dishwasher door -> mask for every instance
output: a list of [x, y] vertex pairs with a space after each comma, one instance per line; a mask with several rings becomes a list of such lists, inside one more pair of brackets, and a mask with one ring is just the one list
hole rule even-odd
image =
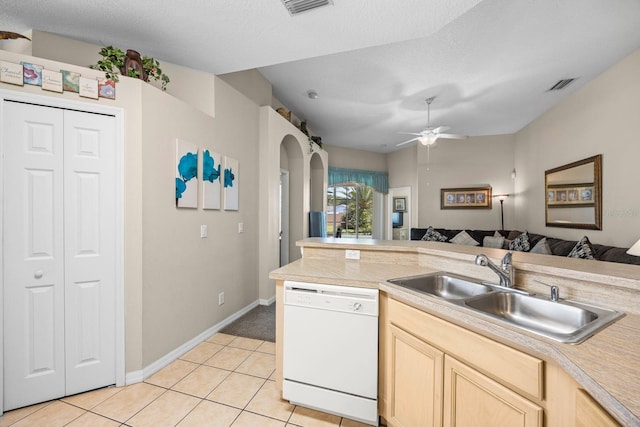
[[373, 289], [285, 281], [283, 356], [283, 397], [294, 403], [333, 413], [377, 425], [378, 351], [378, 289]]

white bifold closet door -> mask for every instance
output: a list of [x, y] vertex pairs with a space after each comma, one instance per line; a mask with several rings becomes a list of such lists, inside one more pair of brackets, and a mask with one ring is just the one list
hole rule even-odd
[[116, 194], [115, 119], [111, 116], [5, 101], [3, 112], [3, 226], [4, 392], [4, 411], [97, 388], [115, 383], [115, 200]]

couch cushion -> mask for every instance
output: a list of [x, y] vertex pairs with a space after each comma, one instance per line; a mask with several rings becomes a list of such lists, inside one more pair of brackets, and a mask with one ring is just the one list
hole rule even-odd
[[421, 239], [423, 241], [430, 241], [445, 242], [449, 239], [447, 237], [434, 229], [433, 227], [429, 226]]
[[551, 255], [552, 253], [546, 238], [542, 238], [533, 247], [530, 251], [530, 253], [546, 254]]
[[450, 240], [451, 243], [463, 245], [476, 246], [480, 244], [477, 240], [473, 239], [467, 232], [463, 230]]
[[502, 248], [504, 244], [505, 240], [505, 238], [501, 236], [497, 237], [498, 236], [485, 236], [483, 240], [483, 244], [482, 245], [483, 247], [494, 248]]
[[630, 264], [640, 265], [640, 256], [636, 256], [630, 255], [626, 253], [627, 248], [614, 247], [610, 246], [596, 244], [592, 244], [595, 251], [595, 255], [596, 259], [603, 261], [623, 263]]
[[512, 240], [508, 247], [511, 250], [517, 251], [528, 252], [531, 248], [528, 234], [527, 230], [516, 237], [512, 239]]
[[573, 248], [567, 257], [583, 259], [592, 260], [596, 259], [594, 255], [595, 253], [594, 249], [591, 244], [587, 236], [584, 236]]

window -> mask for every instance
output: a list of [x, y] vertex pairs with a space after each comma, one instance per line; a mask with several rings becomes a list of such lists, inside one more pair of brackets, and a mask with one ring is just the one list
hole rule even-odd
[[373, 230], [374, 204], [374, 191], [371, 187], [361, 184], [344, 184], [342, 185], [334, 185], [328, 187], [327, 196], [327, 235], [331, 237], [354, 238], [371, 238]]

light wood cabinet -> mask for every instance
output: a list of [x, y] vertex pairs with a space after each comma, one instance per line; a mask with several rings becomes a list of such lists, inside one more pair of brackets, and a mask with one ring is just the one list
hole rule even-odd
[[387, 401], [389, 406], [387, 414], [389, 421], [392, 425], [409, 427], [416, 426], [423, 426], [428, 427], [441, 425], [442, 411], [442, 389], [444, 353], [412, 335], [390, 324], [389, 332], [388, 375], [389, 395]]
[[588, 394], [583, 389], [578, 389], [576, 395], [576, 406], [575, 427], [615, 427], [620, 425]]
[[443, 426], [475, 426], [510, 427], [516, 426], [529, 427], [541, 427], [543, 420], [543, 409], [508, 388], [484, 375], [463, 363], [449, 356], [445, 356], [444, 371], [444, 393]]
[[389, 297], [383, 293], [380, 302], [383, 314], [380, 325], [381, 352], [380, 385], [381, 406], [380, 413], [390, 426], [418, 427], [427, 426], [478, 426], [563, 427], [567, 426], [586, 427], [611, 427], [620, 425], [558, 365], [546, 363], [535, 357], [456, 325]]

